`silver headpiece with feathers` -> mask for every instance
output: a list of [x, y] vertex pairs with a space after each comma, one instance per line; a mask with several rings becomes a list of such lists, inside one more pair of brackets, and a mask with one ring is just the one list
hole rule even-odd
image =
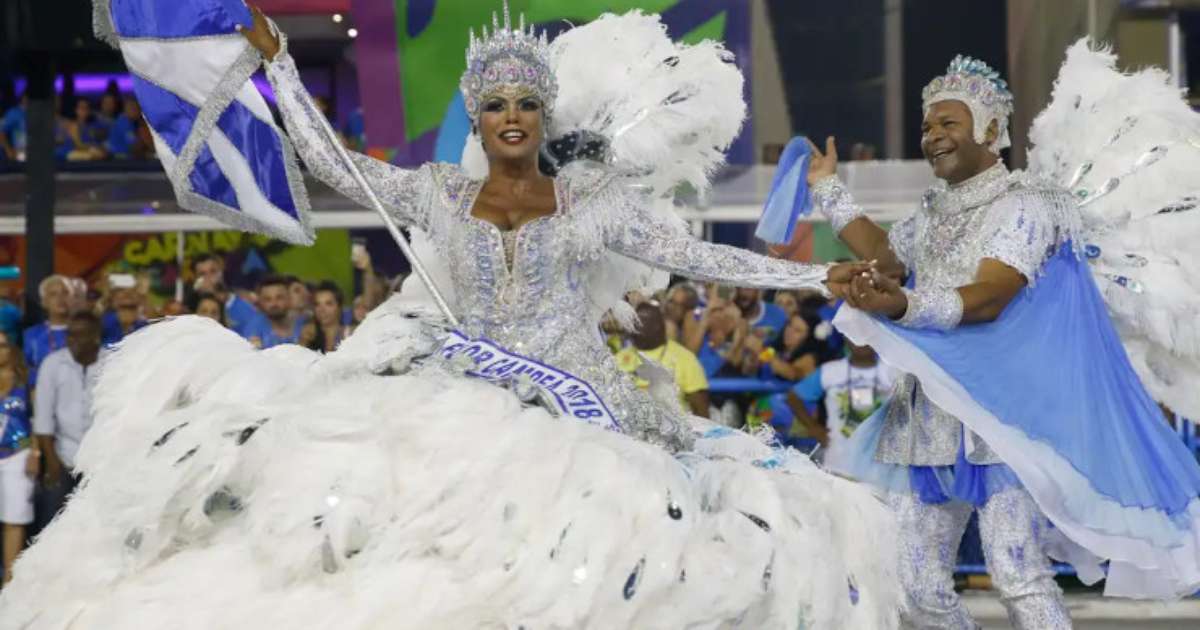
[[503, 20], [494, 12], [491, 32], [484, 26], [478, 38], [472, 29], [469, 33], [469, 44], [466, 54], [467, 67], [460, 81], [460, 88], [468, 115], [473, 123], [477, 125], [482, 101], [489, 95], [508, 90], [535, 95], [541, 100], [546, 116], [550, 115], [557, 96], [557, 82], [550, 66], [548, 41], [544, 32], [539, 35], [535, 34], [532, 24], [526, 29], [524, 14], [519, 15], [517, 28], [513, 28], [507, 0], [503, 3]]
[[997, 71], [981, 60], [959, 55], [952, 60], [945, 75], [933, 79], [922, 91], [923, 112], [927, 113], [933, 104], [944, 101], [957, 100], [967, 105], [971, 112], [974, 125], [974, 140], [981, 144], [985, 141], [987, 127], [994, 119], [998, 124], [998, 136], [988, 148], [995, 153], [1011, 145], [1008, 129], [1008, 121], [1013, 109], [1013, 95]]

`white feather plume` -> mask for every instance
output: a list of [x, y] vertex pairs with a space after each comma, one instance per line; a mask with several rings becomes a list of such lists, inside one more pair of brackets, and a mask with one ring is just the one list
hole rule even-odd
[[[686, 235], [686, 227], [673, 209], [673, 191], [683, 183], [701, 191], [708, 188], [710, 175], [725, 161], [724, 152], [737, 137], [747, 110], [742, 96], [743, 78], [731, 55], [719, 42], [707, 41], [692, 46], [672, 41], [658, 15], [634, 11], [620, 15], [606, 14], [585, 25], [565, 32], [551, 43], [552, 67], [560, 84], [549, 137], [584, 129], [609, 140], [609, 163], [626, 177], [621, 178], [663, 230]], [[589, 292], [598, 319], [606, 310], [616, 316], [620, 325], [630, 331], [635, 323], [629, 310], [621, 307], [625, 294], [632, 290], [650, 293], [666, 287], [670, 275], [620, 255], [608, 254], [589, 279]]]
[[588, 130], [610, 140], [610, 159], [619, 169], [643, 175], [642, 182], [658, 193], [669, 193], [678, 183], [687, 183], [698, 189], [707, 189], [710, 174], [725, 161], [724, 152], [738, 135], [747, 109], [742, 96], [743, 78], [730, 53], [718, 42], [706, 41], [693, 45], [672, 42], [658, 16], [633, 11], [620, 15], [606, 14], [586, 25], [561, 34], [551, 43], [552, 67], [560, 85], [549, 137], [577, 130]]
[[1139, 374], [1155, 398], [1187, 417], [1200, 417], [1200, 348], [1200, 334], [1196, 324], [1200, 306], [1200, 256], [1195, 253], [1200, 230], [1200, 115], [1193, 111], [1165, 71], [1153, 67], [1126, 75], [1116, 68], [1116, 57], [1108, 48], [1094, 48], [1086, 38], [1069, 47], [1049, 105], [1035, 120], [1031, 131], [1030, 172], [1068, 187], [1080, 200], [1084, 229], [1079, 245], [1085, 249], [1100, 288]]
[[[297, 347], [258, 351], [229, 330], [192, 315], [153, 325], [129, 337], [103, 365], [96, 391], [96, 421], [79, 454], [86, 480], [60, 515], [19, 558], [12, 581], [0, 594], [0, 628], [291, 628], [582, 628], [794, 628], [803, 614], [806, 628], [895, 629], [899, 596], [894, 552], [884, 534], [896, 527], [890, 514], [865, 488], [825, 474], [801, 455], [780, 454], [744, 434], [700, 424], [697, 453], [684, 464], [659, 448], [583, 423], [554, 419], [540, 409], [525, 409], [511, 392], [433, 368], [385, 378], [372, 374], [380, 343], [409, 338], [416, 346], [396, 349], [407, 355], [422, 351], [427, 312], [393, 297], [336, 351], [322, 356]], [[770, 470], [747, 462], [775, 457]]]

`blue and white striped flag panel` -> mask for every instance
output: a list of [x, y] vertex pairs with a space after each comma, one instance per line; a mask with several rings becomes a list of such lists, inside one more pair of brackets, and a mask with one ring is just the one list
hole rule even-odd
[[118, 46], [133, 78], [135, 92], [152, 133], [158, 155], [171, 181], [181, 208], [207, 215], [239, 229], [266, 234], [293, 243], [312, 244], [313, 234], [309, 219], [309, 203], [293, 149], [275, 122], [266, 103], [249, 79], [262, 62], [259, 55], [236, 29], [237, 25], [251, 26], [252, 17], [242, 0], [95, 0], [97, 34]]
[[796, 225], [800, 217], [809, 215], [812, 209], [807, 182], [807, 178], [811, 155], [808, 138], [797, 136], [790, 141], [782, 153], [755, 233], [756, 237], [773, 244], [787, 244], [792, 241]]

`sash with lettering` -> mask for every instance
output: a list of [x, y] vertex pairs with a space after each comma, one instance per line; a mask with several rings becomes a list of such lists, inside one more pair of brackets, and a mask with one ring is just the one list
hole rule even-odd
[[523, 380], [538, 388], [546, 401], [554, 406], [559, 415], [576, 419], [611, 430], [620, 431], [620, 425], [602, 400], [587, 382], [564, 371], [535, 360], [506, 350], [486, 339], [472, 339], [457, 331], [452, 331], [441, 352], [445, 359], [457, 362], [463, 357], [471, 361], [474, 366], [464, 371], [467, 375], [483, 379], [502, 386], [514, 381]]

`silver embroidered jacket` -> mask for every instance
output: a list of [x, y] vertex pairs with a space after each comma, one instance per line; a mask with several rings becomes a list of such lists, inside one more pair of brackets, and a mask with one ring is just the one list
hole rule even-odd
[[[998, 260], [1021, 272], [1032, 285], [1049, 254], [1072, 233], [1077, 205], [1066, 191], [1017, 173], [1011, 173], [1000, 163], [971, 179], [951, 187], [942, 183], [926, 191], [919, 211], [892, 226], [889, 237], [891, 248], [907, 269], [916, 287], [952, 289], [973, 283], [980, 262], [986, 258]], [[953, 465], [964, 438], [961, 422], [929, 401], [914, 375], [904, 375], [895, 386], [876, 454], [878, 462], [908, 465]], [[814, 202], [844, 215], [855, 212], [848, 190], [833, 176], [816, 184], [813, 189]], [[976, 436], [970, 436], [974, 449], [967, 449], [969, 462], [979, 464], [1000, 463], [993, 452]]]
[[[606, 252], [615, 252], [685, 277], [750, 287], [821, 288], [828, 266], [800, 264], [761, 256], [746, 250], [699, 241], [658, 221], [646, 209], [642, 199], [601, 169], [579, 170], [556, 179], [557, 212], [525, 224], [509, 237], [493, 224], [473, 217], [470, 210], [485, 181], [468, 177], [458, 165], [430, 164], [408, 171], [357, 153], [352, 156], [386, 208], [400, 223], [423, 229], [445, 257], [457, 297], [457, 313], [467, 335], [486, 337], [513, 351], [551, 364], [591, 383], [627, 432], [672, 448], [687, 447], [688, 437], [679, 412], [660, 407], [619, 370], [603, 342], [589, 304], [588, 272], [603, 262]], [[359, 203], [368, 203], [319, 130], [317, 114], [289, 56], [281, 52], [267, 69], [287, 131], [305, 164], [316, 177]], [[506, 256], [505, 239], [510, 241], [511, 259]]]

